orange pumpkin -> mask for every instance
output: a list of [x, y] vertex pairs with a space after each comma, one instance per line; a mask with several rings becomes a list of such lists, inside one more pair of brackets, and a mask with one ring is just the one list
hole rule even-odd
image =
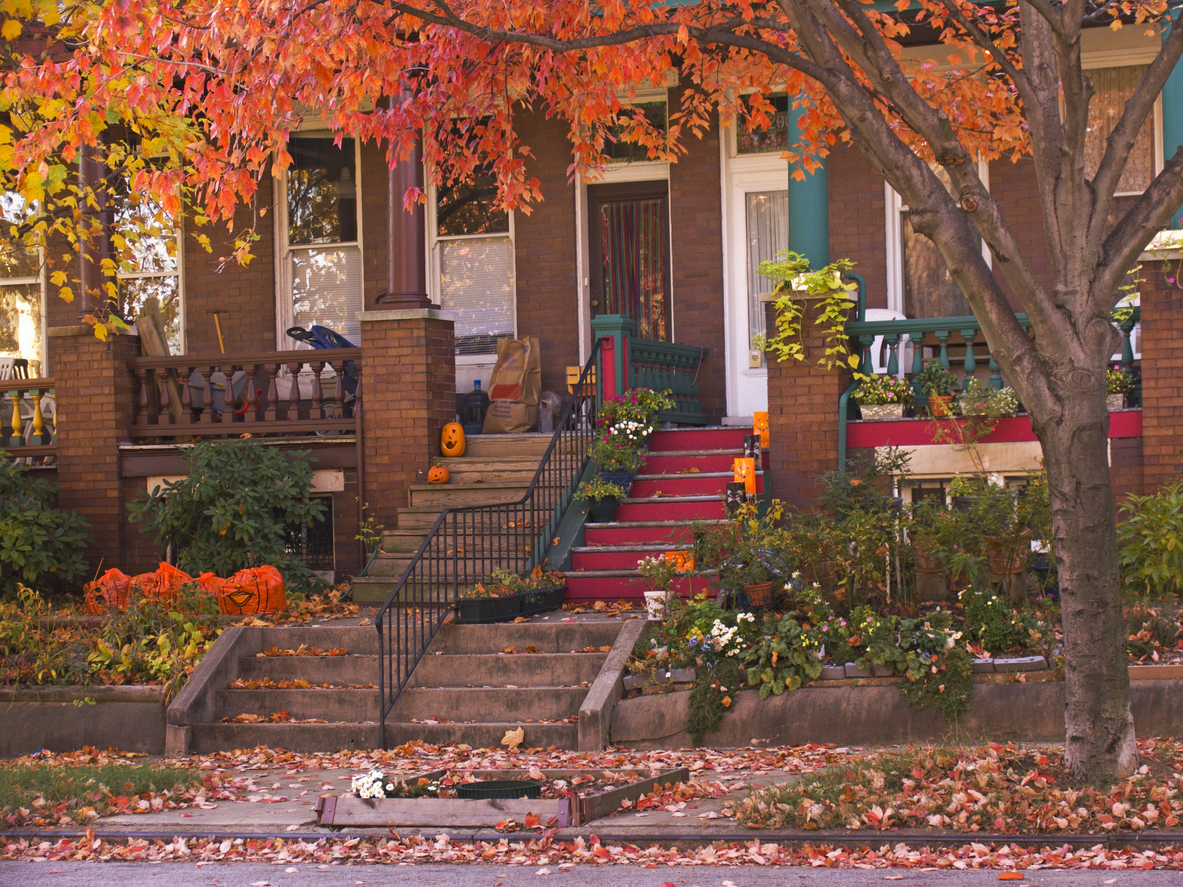
[[463, 426], [457, 422], [451, 422], [444, 425], [441, 433], [440, 446], [441, 454], [448, 457], [458, 457], [464, 454], [465, 448], [465, 437]]
[[430, 468], [427, 475], [429, 483], [434, 484], [443, 484], [448, 482], [450, 478], [449, 470], [442, 465], [437, 464]]
[[283, 610], [286, 605], [286, 593], [283, 579], [277, 568], [270, 566], [244, 569], [224, 581], [219, 599], [220, 612], [228, 615], [252, 615]]

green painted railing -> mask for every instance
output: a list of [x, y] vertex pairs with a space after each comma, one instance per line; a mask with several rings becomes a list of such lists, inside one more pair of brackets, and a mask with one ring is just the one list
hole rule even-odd
[[50, 378], [36, 379], [11, 379], [0, 382], [6, 403], [1, 411], [4, 417], [0, 422], [0, 447], [12, 449], [22, 448], [22, 455], [50, 455], [39, 451], [33, 454], [33, 448], [56, 446], [56, 417], [54, 380]]
[[601, 315], [591, 320], [594, 339], [610, 339], [603, 356], [604, 365], [598, 380], [603, 388], [602, 397], [619, 396], [627, 389], [643, 387], [658, 391], [670, 391], [675, 403], [674, 408], [660, 412], [657, 420], [677, 424], [707, 425], [707, 418], [701, 403], [698, 375], [707, 351], [704, 347], [635, 338], [635, 323], [624, 315]]
[[[870, 321], [862, 320], [866, 308], [860, 303], [859, 320], [846, 323], [846, 332], [852, 340], [852, 350], [860, 355], [859, 373], [873, 374], [872, 348], [877, 337], [882, 336], [887, 355], [885, 370], [888, 375], [899, 375], [901, 359], [906, 362], [909, 349], [911, 353], [910, 367], [904, 371], [915, 377], [923, 368], [923, 347], [926, 343], [937, 351], [935, 356], [946, 369], [955, 370], [949, 355], [949, 347], [964, 348], [959, 367], [963, 380], [975, 375], [980, 361], [988, 361], [990, 371], [989, 386], [999, 390], [1005, 384], [998, 365], [989, 353], [989, 347], [982, 336], [980, 323], [974, 315], [952, 317]], [[1135, 361], [1131, 338], [1134, 328], [1140, 319], [1140, 306], [1115, 309], [1112, 316], [1122, 335], [1121, 367], [1131, 367]], [[849, 399], [857, 381], [843, 394], [839, 407], [839, 465], [845, 461], [846, 425], [850, 408]], [[1024, 330], [1030, 330], [1031, 323], [1025, 314], [1019, 313], [1015, 317]], [[923, 393], [918, 382], [912, 381], [917, 402], [923, 402]], [[1140, 381], [1135, 396], [1140, 398]]]

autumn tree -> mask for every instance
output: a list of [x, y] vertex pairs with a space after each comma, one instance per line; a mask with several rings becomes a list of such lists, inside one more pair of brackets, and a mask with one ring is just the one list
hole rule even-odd
[[[436, 182], [462, 180], [491, 167], [503, 205], [525, 211], [542, 195], [524, 167], [530, 150], [515, 134], [514, 118], [525, 110], [568, 121], [574, 172], [601, 165], [608, 139], [632, 140], [655, 158], [677, 159], [687, 138], [737, 114], [766, 125], [772, 92], [788, 92], [805, 111], [802, 133], [789, 155], [810, 170], [840, 139], [852, 142], [907, 203], [914, 228], [934, 243], [980, 322], [994, 357], [1023, 400], [1043, 449], [1052, 497], [1065, 638], [1068, 762], [1077, 773], [1127, 773], [1135, 760], [1107, 449], [1105, 366], [1118, 341], [1109, 316], [1141, 252], [1183, 202], [1183, 151], [1176, 152], [1141, 195], [1117, 200], [1118, 185], [1130, 150], [1183, 50], [1178, 0], [1020, 0], [975, 4], [962, 0], [802, 0], [668, 3], [655, 0], [407, 0], [327, 0], [299, 5], [282, 0], [139, 0], [65, 4], [25, 0], [0, 30], [5, 43], [0, 160], [7, 190], [23, 195], [25, 215], [9, 222], [8, 236], [43, 241], [55, 231], [85, 249], [103, 178], [75, 176], [81, 158], [121, 168], [171, 212], [185, 208], [199, 225], [228, 224], [237, 206], [255, 201], [258, 178], [288, 165], [287, 138], [307, 110], [319, 114], [340, 134], [385, 142], [391, 164], [410, 155], [417, 138]], [[1149, 29], [1163, 41], [1109, 135], [1100, 161], [1091, 167], [1084, 156], [1093, 87], [1081, 64], [1081, 32], [1090, 27]], [[978, 176], [977, 159], [1031, 158], [1052, 278], [1041, 281], [1006, 215]], [[683, 100], [666, 133], [653, 128], [631, 103], [638, 87], [678, 82]], [[121, 148], [130, 132], [167, 163], [135, 167]], [[248, 259], [253, 231], [237, 230], [239, 259]], [[1016, 322], [1008, 293], [1029, 317], [1033, 338]], [[905, 52], [904, 43], [939, 48], [937, 55]]]

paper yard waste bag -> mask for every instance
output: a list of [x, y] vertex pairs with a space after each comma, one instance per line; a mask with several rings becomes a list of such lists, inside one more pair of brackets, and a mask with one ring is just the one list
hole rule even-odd
[[538, 421], [538, 407], [541, 390], [541, 375], [539, 345], [536, 336], [522, 339], [502, 338], [498, 340], [498, 357], [490, 379], [489, 397], [490, 403], [482, 428], [483, 434], [501, 434], [526, 432], [534, 428]]

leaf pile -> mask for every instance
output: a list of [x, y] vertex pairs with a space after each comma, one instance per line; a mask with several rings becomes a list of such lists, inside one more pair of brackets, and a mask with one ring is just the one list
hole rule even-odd
[[1108, 785], [1079, 783], [1068, 774], [1061, 749], [1032, 749], [993, 743], [978, 749], [921, 748], [899, 753], [878, 753], [858, 762], [848, 761], [807, 776], [793, 785], [752, 789], [736, 810], [737, 819], [751, 828], [854, 829], [938, 828], [945, 830], [1010, 834], [1101, 833], [1177, 827], [1183, 816], [1183, 746], [1171, 739], [1138, 743], [1143, 762], [1136, 774]]

